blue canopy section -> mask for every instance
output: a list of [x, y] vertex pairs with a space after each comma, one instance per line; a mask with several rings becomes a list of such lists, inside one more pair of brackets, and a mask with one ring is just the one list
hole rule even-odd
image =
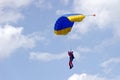
[[[62, 16], [56, 21], [55, 25], [54, 30], [60, 30], [68, 28], [73, 26], [74, 22], [71, 22], [67, 17], [63, 16]], [[68, 16], [67, 14], [66, 16]]]

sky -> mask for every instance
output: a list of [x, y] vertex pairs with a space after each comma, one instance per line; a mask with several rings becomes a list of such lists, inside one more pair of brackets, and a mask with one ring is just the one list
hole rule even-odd
[[[28, 0], [0, 0], [0, 80], [120, 80], [120, 41], [120, 15], [119, 17], [120, 11], [120, 0], [76, 0]], [[96, 14], [95, 18], [92, 16], [88, 16], [81, 22], [75, 23], [73, 27], [71, 32], [67, 35], [63, 36], [58, 36], [54, 34], [54, 26], [57, 19], [61, 16], [65, 14], [70, 14], [72, 13], [78, 13], [86, 15]], [[68, 63], [69, 61], [68, 50], [71, 49], [74, 51], [75, 58], [73, 62], [74, 66], [72, 69], [69, 69]]]

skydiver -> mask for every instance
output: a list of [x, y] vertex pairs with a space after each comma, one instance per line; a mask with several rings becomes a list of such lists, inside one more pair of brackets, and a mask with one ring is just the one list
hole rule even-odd
[[73, 63], [72, 62], [74, 58], [73, 51], [71, 50], [69, 51], [68, 52], [69, 57], [70, 61], [69, 59], [69, 66], [71, 70], [73, 67]]

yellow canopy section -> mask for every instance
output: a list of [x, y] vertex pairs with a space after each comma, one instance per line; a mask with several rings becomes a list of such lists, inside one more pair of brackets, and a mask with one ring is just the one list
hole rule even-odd
[[85, 15], [79, 14], [80, 15], [76, 15], [68, 16], [68, 19], [72, 22], [81, 22], [85, 17]]
[[54, 30], [54, 32], [57, 36], [58, 35], [65, 35], [69, 33], [71, 31], [72, 27], [70, 27], [60, 30], [56, 30], [58, 31]]

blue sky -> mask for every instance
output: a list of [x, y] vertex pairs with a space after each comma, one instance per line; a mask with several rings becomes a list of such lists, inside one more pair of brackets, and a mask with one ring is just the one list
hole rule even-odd
[[[120, 15], [119, 17], [120, 9], [119, 0], [93, 0], [95, 1], [87, 0], [51, 0], [53, 1], [47, 0], [0, 0], [0, 80], [120, 80], [120, 53], [120, 24]], [[78, 13], [87, 15], [96, 14], [96, 17], [91, 16], [87, 16], [83, 21], [79, 23], [75, 23], [74, 26], [69, 34], [65, 36], [56, 36], [54, 33], [54, 25], [56, 20], [62, 15], [68, 13]], [[74, 50], [75, 60], [73, 61], [74, 67], [70, 71], [68, 64], [69, 58], [66, 52], [70, 49]]]

